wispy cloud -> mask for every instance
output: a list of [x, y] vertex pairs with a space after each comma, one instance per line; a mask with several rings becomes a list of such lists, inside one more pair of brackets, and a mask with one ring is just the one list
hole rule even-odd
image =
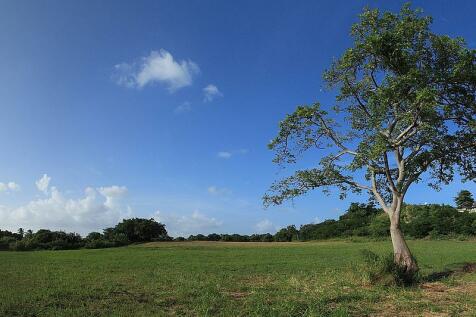
[[187, 101], [185, 102], [184, 102], [175, 108], [174, 113], [178, 114], [182, 114], [191, 111], [191, 103]]
[[218, 87], [212, 84], [210, 84], [203, 88], [204, 98], [204, 102], [210, 102], [219, 97], [222, 97], [223, 95], [218, 88]]
[[232, 157], [232, 153], [230, 152], [225, 151], [221, 151], [217, 153], [217, 156], [220, 158], [224, 159], [228, 159]]
[[171, 93], [181, 88], [191, 85], [195, 74], [199, 73], [199, 68], [197, 64], [189, 60], [176, 61], [172, 55], [162, 48], [158, 51], [152, 51], [149, 56], [140, 58], [138, 62], [126, 63], [121, 63], [114, 66], [114, 72], [113, 77], [119, 85], [131, 88], [142, 88], [148, 85], [156, 83], [163, 83]]
[[212, 195], [216, 195], [220, 196], [227, 195], [231, 194], [231, 190], [227, 189], [229, 188], [223, 188], [219, 187], [212, 185], [214, 186], [209, 186], [207, 189], [208, 193]]
[[232, 156], [237, 155], [244, 155], [248, 153], [250, 151], [247, 149], [238, 149], [240, 150], [226, 151], [221, 151], [217, 153], [217, 156], [222, 159], [230, 159]]
[[51, 177], [50, 177], [46, 174], [44, 174], [40, 179], [35, 182], [37, 189], [45, 194], [48, 194], [49, 182], [50, 184]]
[[256, 224], [255, 227], [255, 231], [256, 229], [257, 233], [274, 233], [277, 229], [277, 228], [270, 220], [266, 219], [264, 219]]

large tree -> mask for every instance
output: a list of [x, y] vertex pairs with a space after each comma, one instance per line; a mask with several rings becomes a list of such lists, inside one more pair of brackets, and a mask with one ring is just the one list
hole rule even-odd
[[418, 267], [405, 241], [400, 228], [400, 215], [404, 198], [412, 184], [419, 182], [424, 177], [435, 190], [452, 181], [455, 174], [459, 173], [464, 180], [475, 181], [476, 169], [476, 50], [469, 49], [463, 39], [434, 34], [430, 29], [432, 18], [423, 16], [420, 10], [413, 10], [405, 4], [399, 13], [382, 12], [365, 8], [358, 22], [352, 26], [353, 47], [346, 50], [323, 75], [331, 91], [336, 91], [336, 104], [325, 109], [318, 103], [299, 107], [280, 122], [278, 135], [268, 146], [277, 153], [273, 162], [280, 164], [294, 164], [303, 152], [314, 149], [322, 151], [321, 159], [314, 168], [298, 170], [292, 175], [273, 184], [264, 198], [265, 205], [279, 204], [317, 188], [337, 187], [343, 199], [348, 191], [370, 193], [372, 199], [376, 200], [390, 219], [390, 229], [395, 262], [409, 273], [417, 271]]

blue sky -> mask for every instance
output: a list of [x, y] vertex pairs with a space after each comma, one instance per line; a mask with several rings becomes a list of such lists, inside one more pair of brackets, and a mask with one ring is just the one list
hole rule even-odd
[[[84, 233], [111, 225], [126, 216], [155, 217], [167, 225], [172, 234], [273, 231], [280, 226], [306, 223], [340, 216], [351, 201], [366, 201], [366, 196], [349, 196], [345, 201], [316, 192], [285, 205], [264, 210], [260, 199], [273, 180], [287, 174], [271, 163], [273, 155], [265, 146], [277, 131], [277, 123], [298, 105], [317, 101], [329, 105], [333, 104], [332, 93], [322, 91], [322, 71], [350, 45], [349, 30], [364, 5], [397, 11], [403, 2], [377, 1], [1, 1], [0, 6], [0, 108], [0, 142], [2, 149], [0, 160], [0, 227], [9, 229], [46, 227]], [[464, 38], [472, 48], [476, 46], [475, 4], [471, 1], [414, 1], [413, 6], [434, 17], [433, 31]], [[422, 185], [414, 186], [406, 201], [414, 203], [434, 202], [450, 203], [458, 190], [466, 188], [476, 192], [476, 185], [456, 182], [437, 193]]]

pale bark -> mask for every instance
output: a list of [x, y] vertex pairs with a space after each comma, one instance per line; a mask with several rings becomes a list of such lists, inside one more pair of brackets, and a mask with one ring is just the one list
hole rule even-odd
[[[405, 270], [406, 273], [411, 274], [416, 272], [419, 270], [418, 266], [407, 245], [400, 227], [400, 214], [403, 203], [404, 195], [399, 193], [395, 188], [389, 187], [392, 189], [393, 197], [391, 205], [387, 205], [380, 194], [378, 192], [375, 179], [375, 174], [372, 172], [372, 192], [383, 209], [388, 215], [390, 219], [390, 231], [394, 255], [394, 262]], [[399, 166], [399, 171], [403, 171], [403, 166]]]
[[399, 265], [400, 267], [404, 268], [407, 273], [413, 273], [418, 271], [418, 266], [411, 253], [403, 236], [403, 233], [398, 225], [391, 224], [390, 232], [391, 236], [394, 254], [394, 259], [395, 263]]
[[402, 207], [403, 201], [403, 197], [394, 197], [394, 204], [392, 204], [393, 210], [389, 213], [390, 221], [390, 231], [393, 248], [394, 256], [394, 260], [396, 264], [403, 268], [409, 275], [419, 270], [418, 266], [407, 245], [400, 227], [400, 212]]

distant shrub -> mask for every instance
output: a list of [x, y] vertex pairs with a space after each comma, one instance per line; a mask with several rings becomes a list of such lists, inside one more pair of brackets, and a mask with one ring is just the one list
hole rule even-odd
[[261, 241], [264, 242], [272, 242], [274, 241], [274, 237], [271, 234], [267, 233], [262, 235], [261, 236]]
[[104, 238], [104, 235], [98, 232], [92, 232], [88, 234], [85, 239], [88, 240], [100, 240]]
[[17, 240], [14, 238], [9, 236], [5, 236], [0, 238], [0, 250], [8, 250], [10, 249], [10, 245], [15, 243]]
[[215, 233], [211, 233], [213, 234], [209, 234], [207, 237], [207, 240], [210, 241], [219, 241], [221, 239], [221, 235]]
[[292, 241], [299, 240], [299, 231], [296, 229], [295, 225], [290, 225], [285, 228], [280, 229], [274, 236], [274, 240], [276, 241], [283, 242], [288, 242]]
[[116, 241], [112, 241], [99, 239], [100, 240], [91, 240], [85, 243], [84, 247], [88, 249], [98, 249], [105, 248], [118, 247], [123, 245], [125, 245]]
[[387, 214], [386, 213], [383, 213], [376, 215], [371, 221], [369, 225], [369, 232], [371, 236], [376, 237], [386, 237], [390, 235], [390, 220]]
[[125, 235], [126, 239], [131, 242], [147, 242], [155, 240], [166, 240], [168, 236], [164, 225], [154, 220], [154, 219], [133, 218], [131, 219], [123, 219], [123, 221], [117, 224], [114, 228], [105, 230], [105, 235], [109, 234], [116, 235], [121, 234]]

